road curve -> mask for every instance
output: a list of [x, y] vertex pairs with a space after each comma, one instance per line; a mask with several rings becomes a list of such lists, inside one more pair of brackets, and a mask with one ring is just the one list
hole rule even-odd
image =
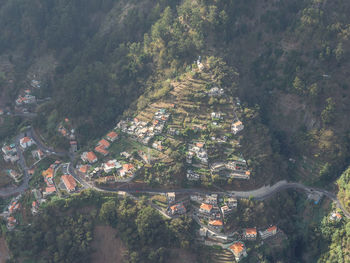
[[[61, 157], [66, 156], [70, 157], [71, 163], [68, 163], [67, 171], [69, 171], [78, 182], [86, 189], [90, 188], [98, 191], [107, 192], [114, 192], [123, 191], [129, 194], [136, 193], [164, 193], [171, 192], [193, 194], [199, 193], [202, 194], [210, 194], [214, 193], [221, 194], [231, 194], [238, 198], [252, 198], [258, 200], [263, 200], [270, 197], [279, 192], [289, 189], [300, 190], [309, 193], [316, 192], [324, 195], [336, 203], [337, 207], [341, 209], [346, 217], [350, 219], [350, 214], [343, 206], [335, 194], [322, 189], [306, 186], [300, 183], [292, 182], [288, 182], [285, 180], [280, 181], [273, 185], [262, 186], [260, 188], [248, 191], [208, 191], [200, 189], [188, 188], [164, 190], [165, 189], [131, 189], [128, 187], [120, 187], [117, 189], [112, 190], [92, 185], [87, 182], [76, 174], [72, 165], [70, 164], [73, 162], [74, 156], [68, 152], [56, 152], [42, 143], [35, 132], [36, 131], [32, 128], [25, 133], [33, 139], [41, 150]], [[29, 178], [28, 171], [22, 152], [19, 146], [19, 141], [25, 134], [21, 134], [16, 137], [16, 146], [18, 150], [20, 159], [19, 161], [24, 173], [24, 178], [22, 184], [18, 187], [10, 187], [0, 190], [0, 197], [7, 197], [24, 192], [28, 187]]]

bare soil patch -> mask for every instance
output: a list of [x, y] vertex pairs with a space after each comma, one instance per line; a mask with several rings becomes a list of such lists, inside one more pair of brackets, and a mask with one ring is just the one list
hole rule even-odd
[[92, 243], [92, 247], [95, 252], [92, 254], [91, 261], [93, 263], [123, 263], [123, 256], [127, 250], [120, 239], [116, 237], [117, 231], [109, 226], [96, 226], [94, 232], [94, 239]]

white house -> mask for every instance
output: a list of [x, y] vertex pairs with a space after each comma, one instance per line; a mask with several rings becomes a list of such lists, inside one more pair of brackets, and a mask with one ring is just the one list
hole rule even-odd
[[25, 149], [33, 145], [34, 143], [34, 142], [31, 138], [27, 137], [23, 137], [25, 138], [20, 139], [20, 146], [24, 149]]
[[103, 168], [105, 173], [109, 173], [114, 169], [120, 169], [122, 167], [121, 164], [114, 159], [115, 160], [110, 160], [103, 164]]

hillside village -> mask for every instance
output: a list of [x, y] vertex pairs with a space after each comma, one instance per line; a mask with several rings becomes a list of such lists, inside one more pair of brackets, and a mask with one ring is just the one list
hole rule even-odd
[[[216, 186], [219, 181], [228, 184], [234, 180], [249, 182], [253, 180], [256, 175], [241, 151], [241, 139], [245, 131], [241, 102], [216, 83], [208, 65], [199, 59], [191, 69], [177, 80], [168, 81], [164, 94], [132, 114], [126, 116], [117, 122], [114, 128], [88, 146], [78, 147], [79, 136], [75, 131], [73, 123], [67, 117], [58, 123], [56, 133], [69, 141], [69, 151], [58, 153], [45, 146], [32, 129], [2, 146], [3, 158], [7, 165], [5, 171], [17, 185], [23, 182], [29, 183], [30, 190], [12, 199], [3, 213], [10, 232], [23, 223], [23, 216], [26, 212], [22, 204], [26, 203], [33, 217], [40, 214], [40, 207], [53, 198], [64, 198], [88, 188], [114, 190], [121, 184], [137, 182], [142, 185], [151, 186], [184, 186], [188, 188], [202, 186], [205, 190]], [[248, 255], [250, 245], [280, 243], [286, 239], [284, 232], [270, 219], [268, 224], [252, 224], [248, 227], [237, 224], [234, 217], [242, 216], [239, 212], [240, 206], [245, 207], [244, 203], [228, 192], [205, 194], [199, 192], [183, 193], [168, 191], [164, 187], [164, 192], [142, 195], [149, 204], [165, 217], [170, 220], [186, 215], [192, 217], [199, 227], [195, 238], [198, 243], [209, 246], [218, 246], [229, 253], [230, 260], [239, 261]], [[342, 215], [335, 210], [328, 220], [334, 222], [342, 220]], [[308, 198], [318, 202], [323, 197], [311, 192]], [[116, 191], [120, 195], [138, 200], [138, 195], [133, 196], [122, 191]]]
[[[119, 121], [114, 129], [98, 141], [95, 148], [81, 153], [82, 163], [77, 165], [77, 169], [87, 177], [99, 182], [114, 183], [132, 178], [136, 172], [140, 179], [158, 184], [179, 184], [179, 176], [187, 178], [188, 184], [205, 182], [204, 184], [218, 180], [225, 181], [230, 180], [250, 180], [252, 172], [245, 159], [239, 151], [232, 150], [240, 146], [238, 136], [244, 129], [243, 121], [239, 117], [241, 109], [239, 98], [234, 99], [221, 88], [217, 87], [206, 65], [198, 61], [193, 70], [183, 75], [182, 80], [169, 83], [168, 91], [155, 102], [147, 106], [134, 115]], [[166, 167], [173, 167], [177, 162], [182, 167], [180, 171], [167, 171]], [[151, 180], [147, 177], [146, 170], [155, 175]]]

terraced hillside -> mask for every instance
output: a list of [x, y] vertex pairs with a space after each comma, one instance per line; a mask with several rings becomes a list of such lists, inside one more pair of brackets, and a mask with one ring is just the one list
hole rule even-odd
[[[195, 63], [184, 73], [177, 78], [164, 81], [159, 87], [151, 89], [137, 101], [137, 110], [130, 109], [124, 114], [125, 118], [117, 124], [115, 130], [119, 135], [119, 139], [111, 145], [109, 152], [96, 152], [99, 160], [92, 168], [103, 167], [103, 163], [115, 159], [123, 165], [128, 163], [134, 167], [133, 174], [137, 172], [136, 181], [152, 185], [162, 185], [167, 186], [182, 185], [192, 186], [199, 185], [210, 187], [214, 185], [229, 188], [233, 186], [243, 188], [252, 188], [274, 180], [273, 175], [276, 167], [274, 159], [266, 156], [272, 156], [272, 148], [267, 129], [260, 123], [257, 111], [249, 108], [232, 92], [238, 81], [238, 74], [225, 70], [225, 63], [219, 59], [211, 57]], [[104, 182], [114, 183], [126, 177], [122, 170], [104, 173], [97, 178], [99, 183]]]

